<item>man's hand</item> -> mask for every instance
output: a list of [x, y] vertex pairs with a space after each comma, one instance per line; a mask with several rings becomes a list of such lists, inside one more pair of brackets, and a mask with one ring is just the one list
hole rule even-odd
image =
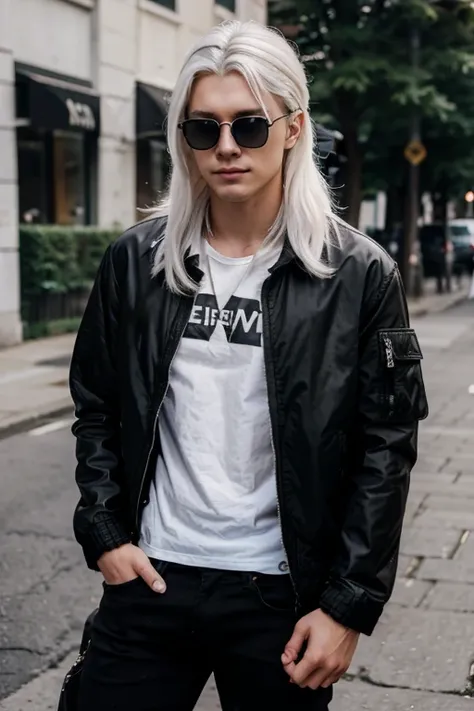
[[102, 573], [107, 584], [112, 585], [117, 585], [128, 582], [139, 577], [145, 581], [153, 591], [160, 593], [164, 593], [166, 589], [166, 585], [164, 581], [154, 568], [146, 554], [138, 547], [130, 543], [121, 546], [111, 551], [104, 553], [98, 561], [98, 566]]
[[[338, 623], [322, 611], [318, 609], [299, 620], [282, 656], [282, 663], [292, 682], [303, 688], [308, 687], [315, 690], [320, 687], [327, 688], [337, 682], [349, 667], [356, 649], [359, 637], [359, 633], [345, 627]], [[296, 664], [297, 658], [305, 641], [307, 641], [307, 647], [302, 659]]]

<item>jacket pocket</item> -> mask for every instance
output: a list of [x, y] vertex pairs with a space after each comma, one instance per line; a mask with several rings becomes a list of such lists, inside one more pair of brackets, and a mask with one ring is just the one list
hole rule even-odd
[[428, 415], [428, 407], [421, 367], [421, 361], [423, 357], [416, 333], [411, 329], [389, 329], [381, 330], [378, 334], [383, 375], [382, 412], [384, 421], [403, 423], [415, 420], [425, 419]]

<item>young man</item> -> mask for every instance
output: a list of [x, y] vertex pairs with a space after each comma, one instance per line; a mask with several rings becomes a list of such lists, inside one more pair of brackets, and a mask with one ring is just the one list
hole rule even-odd
[[361, 632], [370, 635], [392, 591], [410, 472], [416, 458], [417, 421], [427, 415], [418, 343], [410, 327], [399, 274], [392, 260], [373, 242], [334, 217], [326, 186], [315, 164], [305, 74], [296, 54], [279, 34], [253, 23], [219, 25], [187, 57], [173, 94], [168, 119], [168, 136], [173, 166], [169, 193], [156, 215], [128, 231], [106, 251], [78, 336], [71, 368], [71, 388], [76, 407], [77, 481], [81, 495], [73, 524], [89, 566], [103, 572], [104, 590], [81, 680], [80, 710], [191, 711], [210, 675], [214, 673], [224, 711], [322, 711], [328, 709], [333, 685], [349, 666]]

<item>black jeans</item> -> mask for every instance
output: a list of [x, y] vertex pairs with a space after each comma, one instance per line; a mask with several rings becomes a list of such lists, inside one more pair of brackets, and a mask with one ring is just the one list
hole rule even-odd
[[213, 570], [152, 561], [167, 582], [167, 592], [162, 595], [153, 592], [141, 578], [118, 586], [104, 585], [105, 590], [93, 627], [91, 645], [87, 654], [81, 682], [79, 711], [192, 711], [210, 675], [214, 673], [223, 711], [327, 711], [332, 695], [332, 689], [310, 690], [291, 684], [279, 660], [297, 619], [291, 582], [287, 575], [277, 576]]

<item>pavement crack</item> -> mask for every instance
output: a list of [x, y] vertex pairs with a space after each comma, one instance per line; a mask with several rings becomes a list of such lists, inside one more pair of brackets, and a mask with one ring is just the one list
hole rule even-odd
[[54, 571], [50, 577], [41, 579], [38, 584], [32, 587], [28, 592], [30, 594], [37, 591], [39, 587], [43, 587], [49, 590], [51, 583], [53, 583], [58, 576], [64, 573], [71, 573], [74, 569], [78, 567], [78, 563], [72, 564], [69, 563], [64, 565], [59, 565]]
[[29, 648], [25, 647], [17, 646], [7, 646], [7, 647], [0, 645], [0, 652], [25, 652], [31, 654], [31, 655], [42, 656], [43, 653], [37, 650], [33, 650]]
[[451, 457], [446, 457], [443, 461], [443, 463], [438, 467], [437, 472], [440, 473], [441, 473], [446, 466], [448, 466], [452, 459]]
[[467, 678], [466, 686], [463, 692], [463, 695], [473, 698], [474, 696], [474, 660], [470, 665], [469, 674]]
[[[473, 695], [466, 692], [466, 689], [462, 690], [434, 690], [427, 688], [422, 688], [415, 686], [411, 686], [390, 684], [378, 681], [374, 681], [370, 676], [365, 668], [361, 668], [358, 674], [346, 675], [353, 678], [347, 678], [348, 681], [352, 681], [356, 679], [371, 686], [379, 688], [393, 689], [409, 691], [415, 691], [433, 694], [433, 696], [439, 695], [464, 697]], [[344, 680], [347, 677], [344, 674]], [[471, 669], [473, 669], [474, 665], [472, 665]]]
[[5, 536], [14, 535], [21, 537], [33, 537], [41, 539], [56, 541], [64, 541], [68, 542], [71, 540], [69, 537], [52, 534], [45, 532], [41, 532], [33, 530], [25, 529], [27, 530], [12, 530], [14, 529], [6, 531]]
[[409, 579], [413, 579], [416, 573], [420, 567], [423, 561], [423, 556], [414, 556], [411, 560], [405, 573], [405, 577]]
[[414, 513], [413, 518], [413, 522], [415, 522], [418, 517], [427, 509], [427, 505], [428, 495], [426, 493], [420, 501]]
[[49, 577], [45, 577], [40, 579], [30, 587], [17, 594], [18, 597], [27, 597], [38, 593], [43, 594], [50, 591], [51, 585], [60, 574], [67, 573], [72, 573], [76, 568], [80, 568], [81, 563], [70, 563], [63, 565], [59, 565], [54, 569]]
[[423, 607], [424, 604], [427, 599], [432, 593], [437, 584], [436, 581], [426, 581], [428, 586], [426, 590], [416, 605], [414, 609]]
[[453, 559], [458, 551], [466, 542], [470, 535], [470, 531], [468, 530], [463, 530], [460, 535], [458, 540], [455, 546], [448, 558]]

